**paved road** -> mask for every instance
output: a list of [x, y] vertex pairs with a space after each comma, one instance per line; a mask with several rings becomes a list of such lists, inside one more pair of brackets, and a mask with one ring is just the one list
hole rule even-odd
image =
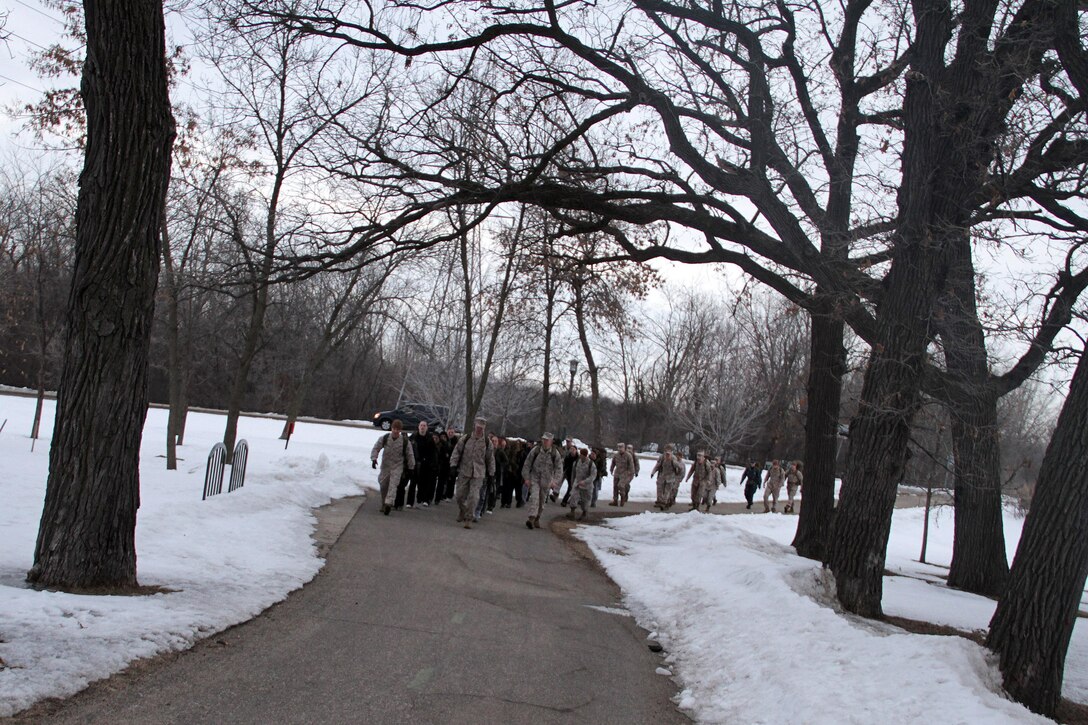
[[257, 619], [205, 641], [193, 649], [108, 680], [61, 704], [34, 712], [35, 722], [69, 723], [687, 723], [671, 701], [677, 690], [671, 679], [654, 673], [661, 657], [648, 651], [645, 633], [628, 617], [591, 608], [617, 606], [620, 591], [594, 566], [546, 529], [527, 531], [521, 509], [499, 510], [470, 532], [455, 524], [452, 504], [382, 517], [371, 500], [357, 513], [329, 554], [327, 565], [314, 581]]

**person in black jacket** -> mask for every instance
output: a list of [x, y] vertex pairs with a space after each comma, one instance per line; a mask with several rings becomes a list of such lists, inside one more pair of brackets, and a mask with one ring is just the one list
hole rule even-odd
[[455, 441], [451, 441], [450, 435], [444, 432], [439, 437], [439, 442], [437, 450], [437, 488], [435, 502], [439, 503], [452, 497], [453, 480], [450, 468], [450, 459]]
[[741, 483], [744, 487], [744, 494], [747, 501], [746, 509], [751, 509], [755, 492], [761, 485], [762, 466], [758, 464], [754, 461], [750, 461], [741, 478]]
[[594, 482], [594, 486], [591, 499], [591, 507], [595, 507], [602, 487], [603, 478], [608, 476], [607, 453], [604, 448], [598, 446], [591, 449], [590, 456], [595, 465], [597, 470]]
[[[519, 509], [523, 504], [521, 475], [520, 477], [521, 443], [517, 440], [510, 440], [500, 437], [498, 445], [503, 457], [502, 471], [501, 508], [511, 508], [516, 497]], [[498, 454], [496, 458], [496, 467], [500, 466]]]
[[418, 429], [409, 438], [415, 454], [415, 468], [411, 471], [407, 489], [406, 501], [409, 509], [415, 505], [428, 506], [433, 497], [433, 482], [436, 477], [437, 452], [428, 429], [428, 424], [422, 420], [418, 425]]
[[[561, 501], [561, 506], [566, 507], [570, 496], [573, 485], [574, 468], [579, 458], [578, 450], [574, 445], [571, 439], [567, 439], [567, 445], [566, 452], [563, 464], [564, 478], [567, 487]], [[553, 501], [555, 497], [553, 494]]]

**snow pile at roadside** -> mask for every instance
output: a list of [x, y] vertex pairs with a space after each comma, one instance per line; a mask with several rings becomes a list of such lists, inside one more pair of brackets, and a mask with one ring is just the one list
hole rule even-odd
[[145, 430], [141, 466], [141, 502], [137, 530], [138, 577], [141, 585], [162, 587], [170, 592], [146, 596], [88, 596], [27, 589], [23, 579], [31, 564], [44, 497], [53, 402], [47, 404], [43, 437], [30, 453], [29, 431], [34, 400], [0, 395], [0, 419], [10, 419], [0, 438], [0, 456], [6, 471], [0, 481], [0, 640], [0, 716], [10, 715], [43, 698], [67, 696], [141, 658], [191, 646], [196, 640], [248, 619], [312, 579], [322, 565], [310, 536], [315, 522], [312, 509], [338, 497], [361, 494], [363, 483], [374, 484], [367, 457], [375, 433], [348, 428], [302, 427], [286, 453], [278, 439], [281, 421], [242, 418], [240, 430], [251, 446], [245, 488], [201, 501], [206, 453], [222, 433], [225, 417], [191, 413], [179, 470], [167, 472], [162, 454], [166, 411], [150, 410]]
[[[924, 521], [924, 510], [919, 508], [896, 509], [888, 545], [886, 568], [898, 576], [885, 576], [882, 606], [887, 615], [949, 626], [965, 631], [986, 631], [997, 604], [993, 599], [948, 588], [945, 584], [951, 557], [954, 534], [954, 523], [951, 507], [940, 507], [931, 514], [926, 565], [918, 562]], [[1076, 621], [1067, 654], [1063, 685], [1063, 696], [1075, 702], [1088, 703], [1088, 618], [1081, 616]], [[787, 548], [796, 532], [797, 517], [769, 515], [731, 517], [730, 522], [744, 530], [767, 536]], [[1008, 509], [1004, 512], [1003, 523], [1007, 555], [1011, 564], [1025, 521]], [[1081, 613], [1088, 616], [1088, 591], [1082, 596]]]
[[575, 529], [575, 535], [584, 540], [624, 592], [626, 606], [669, 652], [667, 660], [683, 689], [679, 703], [700, 722], [789, 723], [956, 722], [1049, 722], [1000, 695], [999, 672], [983, 648], [963, 638], [919, 635], [837, 612], [820, 565], [796, 556], [790, 548], [732, 523], [738, 518], [696, 514], [666, 515], [648, 513]]

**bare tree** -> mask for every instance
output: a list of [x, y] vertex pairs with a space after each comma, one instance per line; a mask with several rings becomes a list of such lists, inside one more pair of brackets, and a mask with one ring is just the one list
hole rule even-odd
[[657, 274], [647, 265], [629, 262], [621, 262], [592, 267], [579, 263], [583, 259], [593, 259], [607, 255], [611, 240], [603, 235], [581, 235], [572, 239], [566, 249], [559, 252], [572, 258], [561, 272], [561, 278], [569, 289], [577, 336], [585, 360], [590, 381], [592, 416], [592, 440], [594, 445], [603, 445], [600, 381], [600, 371], [591, 343], [591, 328], [601, 326], [611, 335], [619, 327], [626, 316], [629, 301], [643, 298], [658, 281]]
[[304, 368], [287, 405], [286, 418], [280, 439], [287, 439], [300, 413], [316, 374], [332, 354], [347, 341], [358, 328], [366, 322], [368, 316], [375, 314], [376, 307], [386, 301], [382, 296], [386, 283], [402, 259], [391, 258], [382, 264], [364, 265], [349, 273], [329, 273], [313, 278], [311, 286], [313, 293], [313, 316], [309, 321], [318, 320], [322, 323], [315, 342], [310, 344]]
[[[170, 187], [162, 231], [163, 270], [161, 292], [165, 305], [166, 359], [169, 409], [166, 440], [166, 466], [168, 470], [177, 470], [177, 446], [183, 443], [187, 408], [187, 392], [190, 375], [192, 310], [199, 285], [207, 289], [211, 280], [195, 271], [202, 262], [206, 273], [208, 257], [207, 239], [217, 226], [211, 217], [221, 211], [217, 202], [223, 195], [221, 183], [228, 170], [239, 162], [229, 149], [238, 141], [230, 132], [220, 135], [205, 159], [198, 150], [195, 123], [190, 123], [183, 132], [183, 139], [176, 150], [175, 174]], [[190, 307], [186, 316], [184, 307]]]
[[30, 435], [32, 439], [38, 439], [47, 383], [55, 384], [55, 363], [59, 358], [55, 343], [65, 324], [65, 293], [70, 284], [70, 272], [74, 243], [74, 181], [62, 167], [51, 169], [32, 168], [13, 159], [0, 175], [4, 220], [0, 246], [3, 251], [5, 288], [2, 317], [5, 321], [5, 373], [16, 378], [17, 384], [32, 384], [38, 392]]
[[225, 89], [216, 93], [214, 101], [224, 115], [222, 122], [248, 130], [254, 140], [256, 177], [267, 186], [249, 196], [260, 223], [251, 236], [243, 208], [232, 205], [235, 212], [229, 231], [244, 259], [241, 287], [248, 303], [247, 318], [227, 406], [227, 417], [223, 441], [228, 451], [233, 451], [237, 432], [238, 418], [253, 364], [260, 347], [277, 258], [285, 246], [294, 245], [310, 224], [307, 213], [300, 208], [302, 189], [297, 186], [316, 182], [303, 176], [305, 156], [342, 114], [361, 103], [372, 91], [365, 81], [361, 87], [342, 82], [345, 69], [317, 53], [304, 34], [289, 28], [273, 28], [264, 33], [237, 32], [237, 9], [229, 2], [211, 6], [213, 30], [207, 41], [207, 56], [219, 73]]

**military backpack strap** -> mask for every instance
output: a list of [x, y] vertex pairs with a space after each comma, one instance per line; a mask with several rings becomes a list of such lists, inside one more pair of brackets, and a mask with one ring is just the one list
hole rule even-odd
[[454, 451], [458, 456], [458, 464], [460, 464], [460, 458], [464, 455], [465, 445], [469, 435], [462, 435], [455, 446]]

